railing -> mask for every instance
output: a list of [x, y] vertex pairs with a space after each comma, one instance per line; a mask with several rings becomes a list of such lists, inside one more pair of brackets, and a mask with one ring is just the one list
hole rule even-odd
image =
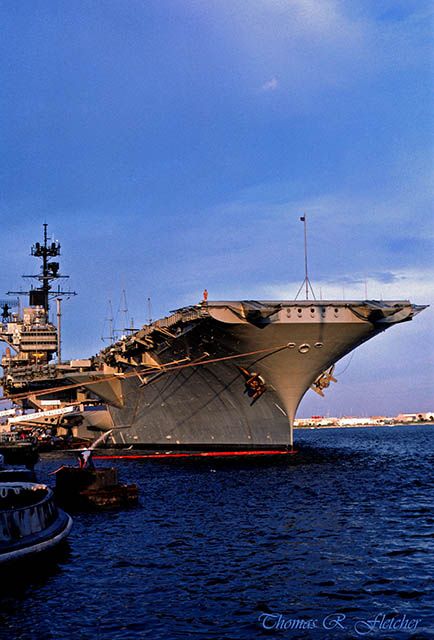
[[146, 326], [147, 333], [151, 332], [154, 328], [168, 328], [172, 326], [181, 322], [187, 322], [192, 321], [204, 316], [208, 315], [206, 311], [196, 307], [192, 307], [191, 310], [178, 311], [162, 319], [158, 320], [154, 322], [150, 325]]
[[19, 442], [18, 434], [16, 432], [4, 431], [0, 433], [0, 443], [12, 443]]

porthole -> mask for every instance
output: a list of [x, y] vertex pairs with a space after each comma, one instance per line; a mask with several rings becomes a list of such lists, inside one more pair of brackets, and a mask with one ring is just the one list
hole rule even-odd
[[293, 349], [291, 348], [295, 348], [295, 346], [296, 346], [294, 342], [289, 342], [287, 345], [287, 347]]
[[301, 314], [302, 313], [302, 309], [300, 308], [297, 309], [298, 314]]
[[323, 343], [321, 342], [316, 342], [314, 345], [315, 348], [321, 348], [323, 347]]
[[291, 310], [289, 307], [287, 310], [287, 316], [290, 317], [291, 317]]
[[304, 354], [308, 352], [310, 349], [310, 345], [306, 343], [302, 344], [301, 344], [298, 349], [300, 353]]
[[315, 313], [315, 308], [312, 307], [310, 310], [312, 315], [313, 314]]

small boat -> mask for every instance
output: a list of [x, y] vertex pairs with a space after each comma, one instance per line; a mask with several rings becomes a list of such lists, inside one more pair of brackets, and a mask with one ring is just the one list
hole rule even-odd
[[38, 461], [39, 457], [36, 445], [33, 443], [28, 442], [10, 441], [9, 442], [0, 440], [0, 453], [3, 457], [5, 463], [11, 465], [24, 465], [31, 470]]
[[62, 505], [69, 509], [88, 510], [110, 508], [120, 508], [137, 505], [138, 501], [138, 488], [136, 484], [121, 484], [118, 480], [117, 470], [113, 468], [82, 468], [63, 466], [55, 472], [56, 478], [56, 485], [55, 490], [56, 498]]
[[30, 559], [41, 553], [52, 550], [65, 540], [72, 527], [72, 520], [70, 516], [56, 507], [52, 490], [47, 485], [31, 482], [18, 482], [0, 482], [0, 564], [7, 563], [25, 558]]
[[1, 454], [0, 457], [0, 486], [4, 483], [17, 482], [36, 482], [36, 476], [34, 470], [23, 466], [14, 466], [1, 464]]
[[36, 482], [36, 477], [34, 469], [23, 466], [11, 465], [5, 464], [4, 457], [0, 452], [0, 484], [5, 483], [22, 481], [20, 482]]
[[116, 467], [95, 468], [92, 459], [95, 448], [107, 438], [113, 430], [104, 433], [87, 448], [78, 452], [79, 467], [63, 466], [55, 471], [56, 481], [55, 494], [58, 501], [67, 508], [82, 510], [108, 508], [119, 508], [135, 505], [138, 501], [138, 488], [136, 484], [119, 484]]

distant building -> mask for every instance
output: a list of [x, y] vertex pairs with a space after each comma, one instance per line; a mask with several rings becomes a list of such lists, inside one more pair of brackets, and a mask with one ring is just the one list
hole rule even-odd
[[367, 417], [351, 416], [345, 416], [340, 418], [334, 417], [316, 416], [312, 416], [308, 418], [299, 418], [294, 421], [294, 426], [299, 428], [314, 427], [331, 427], [335, 426], [342, 427], [373, 426], [400, 424], [410, 424], [424, 422], [434, 422], [434, 412], [421, 412], [417, 413], [400, 414], [394, 417], [390, 416], [371, 416]]
[[338, 420], [338, 425], [343, 427], [360, 426], [372, 425], [372, 418], [354, 417], [343, 417]]
[[395, 417], [397, 422], [405, 423], [420, 422], [425, 421], [429, 422], [434, 421], [434, 412], [422, 412], [418, 413], [400, 414]]
[[298, 419], [294, 421], [294, 427], [317, 427], [336, 426], [339, 420], [335, 417], [312, 416], [309, 418], [304, 418]]

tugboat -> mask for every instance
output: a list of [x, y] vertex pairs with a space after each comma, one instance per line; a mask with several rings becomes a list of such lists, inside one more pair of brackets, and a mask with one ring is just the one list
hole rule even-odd
[[112, 467], [98, 468], [84, 468], [65, 466], [56, 472], [56, 482], [55, 495], [59, 503], [71, 510], [87, 511], [92, 510], [122, 508], [136, 505], [138, 501], [138, 489], [136, 484], [123, 484], [118, 481], [117, 469]]
[[63, 466], [54, 472], [56, 479], [55, 495], [57, 500], [68, 509], [81, 510], [93, 510], [97, 509], [126, 507], [136, 505], [138, 501], [138, 488], [136, 484], [121, 484], [118, 480], [117, 469], [112, 467], [95, 468], [92, 458], [93, 452], [110, 434], [111, 430], [101, 436], [88, 448], [78, 452], [79, 467]]
[[44, 552], [51, 551], [66, 539], [72, 527], [72, 518], [56, 506], [52, 490], [42, 483], [17, 482], [0, 482], [0, 565], [6, 564], [23, 559], [32, 559]]

